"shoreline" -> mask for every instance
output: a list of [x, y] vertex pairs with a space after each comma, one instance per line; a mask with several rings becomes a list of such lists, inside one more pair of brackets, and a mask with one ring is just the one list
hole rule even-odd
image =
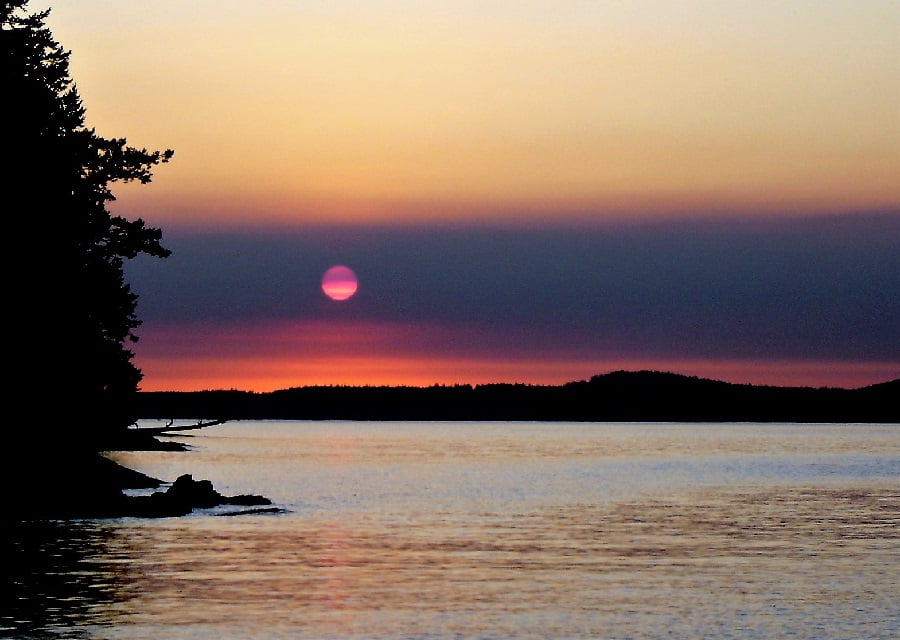
[[113, 451], [186, 451], [186, 447], [178, 443], [162, 443], [151, 434], [129, 434], [107, 444], [102, 451], [51, 446], [41, 451], [34, 443], [23, 452], [6, 451], [0, 458], [0, 481], [8, 490], [7, 500], [0, 512], [0, 523], [46, 520], [101, 519], [128, 517], [151, 518], [185, 516], [194, 510], [226, 505], [245, 507], [269, 507], [272, 503], [267, 497], [251, 495], [225, 496], [216, 491], [209, 480], [196, 480], [189, 474], [182, 475], [166, 488], [145, 496], [126, 496], [125, 489], [160, 489], [168, 483], [122, 465], [104, 455]]
[[138, 392], [137, 412], [141, 419], [203, 419], [211, 415], [229, 419], [362, 420], [404, 420], [590, 422], [783, 422], [812, 423], [900, 423], [900, 379], [856, 389], [760, 386], [737, 384], [661, 372], [631, 372], [619, 371], [557, 386], [514, 384], [463, 385], [420, 387], [384, 386], [333, 386], [299, 387], [269, 392], [227, 390]]

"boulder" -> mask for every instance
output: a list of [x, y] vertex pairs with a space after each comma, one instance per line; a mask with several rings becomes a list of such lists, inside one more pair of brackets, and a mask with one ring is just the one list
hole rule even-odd
[[214, 489], [210, 480], [194, 480], [190, 473], [178, 477], [165, 492], [154, 492], [151, 496], [135, 497], [129, 499], [126, 515], [137, 517], [168, 517], [186, 515], [197, 509], [202, 509], [225, 505], [238, 505], [245, 506], [270, 505], [271, 501], [265, 497], [252, 495], [242, 495], [230, 497], [224, 496]]

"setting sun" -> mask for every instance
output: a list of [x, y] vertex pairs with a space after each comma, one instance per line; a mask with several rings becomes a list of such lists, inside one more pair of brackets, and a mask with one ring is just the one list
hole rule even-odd
[[321, 286], [324, 293], [333, 300], [338, 301], [344, 301], [350, 298], [356, 293], [358, 286], [358, 281], [355, 274], [349, 267], [338, 265], [328, 269], [323, 276]]

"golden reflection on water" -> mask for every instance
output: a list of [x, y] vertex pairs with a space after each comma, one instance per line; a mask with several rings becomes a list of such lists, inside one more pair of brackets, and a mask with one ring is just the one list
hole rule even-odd
[[518, 514], [424, 514], [414, 522], [399, 523], [364, 514], [341, 521], [297, 515], [235, 519], [202, 518], [97, 524], [108, 541], [92, 585], [111, 580], [109, 567], [118, 567], [114, 579], [123, 588], [95, 623], [115, 619], [116, 624], [91, 637], [130, 638], [240, 637], [236, 630], [253, 633], [253, 637], [428, 637], [476, 637], [486, 629], [489, 637], [683, 637], [785, 637], [792, 631], [803, 637], [887, 637], [891, 635], [853, 635], [853, 629], [889, 634], [898, 631], [897, 551], [900, 547], [900, 491], [884, 487], [862, 487], [852, 490], [809, 488], [697, 492], [669, 500], [649, 500], [609, 505], [567, 505]]
[[[245, 462], [256, 454], [264, 454], [269, 462], [333, 464], [470, 461], [475, 462], [491, 461], [647, 458], [717, 455], [838, 455], [847, 453], [900, 455], [900, 439], [895, 425], [653, 424], [543, 423], [414, 423], [290, 422], [238, 422], [217, 426], [182, 441], [199, 448], [190, 454], [192, 464], [208, 452], [216, 456], [218, 462]], [[172, 458], [171, 453], [117, 453], [115, 458], [142, 465]]]
[[[227, 483], [282, 481], [293, 498], [292, 513], [229, 518], [207, 515], [149, 521], [129, 520], [85, 522], [35, 542], [33, 532], [20, 536], [19, 545], [31, 545], [32, 560], [52, 552], [63, 559], [35, 566], [50, 580], [30, 581], [32, 604], [51, 601], [56, 608], [33, 623], [47, 637], [130, 639], [330, 638], [883, 638], [900, 637], [900, 489], [895, 476], [804, 480], [791, 476], [739, 476], [737, 481], [699, 485], [672, 475], [668, 467], [612, 466], [606, 475], [583, 475], [612, 456], [647, 460], [672, 449], [695, 460], [750, 451], [752, 465], [770, 461], [774, 450], [796, 452], [792, 439], [727, 431], [724, 437], [704, 428], [651, 434], [603, 432], [604, 447], [590, 430], [523, 438], [522, 433], [432, 434], [418, 444], [407, 430], [348, 431], [341, 426], [336, 434], [323, 427], [302, 437], [276, 429], [260, 442], [239, 432], [213, 434], [191, 453], [144, 457], [144, 470], [177, 468], [172, 457], [218, 472]], [[873, 430], [867, 439], [841, 430], [808, 445], [825, 456], [880, 453], [896, 464], [897, 430]], [[430, 501], [422, 498], [435, 483], [450, 484], [459, 496]], [[616, 476], [624, 472], [661, 473], [664, 481]], [[13, 637], [32, 637], [3, 617]], [[630, 488], [622, 493], [612, 489], [617, 480]], [[555, 476], [575, 473], [563, 483]]]

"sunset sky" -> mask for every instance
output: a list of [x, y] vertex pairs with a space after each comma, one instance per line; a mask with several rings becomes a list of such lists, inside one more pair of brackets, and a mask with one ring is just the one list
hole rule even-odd
[[[174, 161], [157, 169], [152, 185], [119, 185], [113, 211], [161, 227], [174, 256], [165, 261], [138, 259], [127, 268], [144, 322], [135, 351], [145, 390], [233, 388], [261, 391], [308, 384], [561, 383], [616, 369], [660, 369], [739, 382], [857, 386], [900, 377], [900, 4], [894, 0], [647, 0], [389, 1], [84, 0], [31, 3], [32, 10], [52, 6], [49, 23], [59, 42], [72, 51], [71, 70], [87, 109], [87, 122], [106, 137], [126, 137], [133, 146], [175, 149]], [[324, 271], [345, 264], [359, 276], [358, 292], [346, 301], [330, 300], [319, 287]]]

